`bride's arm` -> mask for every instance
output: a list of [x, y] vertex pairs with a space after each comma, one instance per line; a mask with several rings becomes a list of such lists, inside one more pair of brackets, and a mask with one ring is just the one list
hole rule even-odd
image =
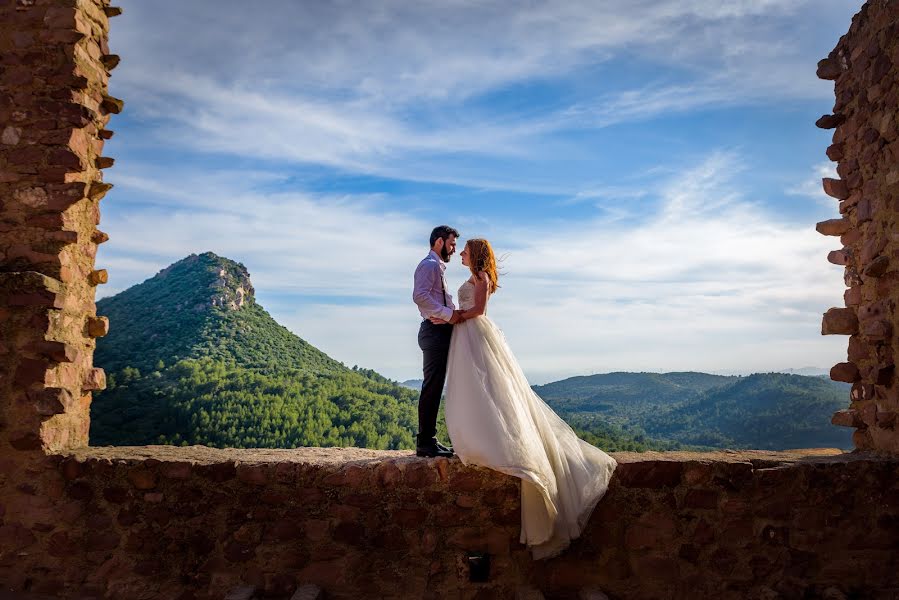
[[460, 321], [480, 316], [485, 313], [487, 301], [489, 285], [489, 279], [486, 273], [480, 272], [477, 276], [475, 284], [475, 302], [473, 307], [462, 312], [460, 316]]

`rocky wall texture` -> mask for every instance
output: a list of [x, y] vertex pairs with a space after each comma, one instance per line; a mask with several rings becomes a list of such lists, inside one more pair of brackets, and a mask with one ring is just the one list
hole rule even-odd
[[836, 102], [832, 114], [825, 115], [816, 123], [820, 127], [834, 130], [832, 145], [827, 148], [827, 157], [837, 162], [838, 179], [826, 178], [823, 182], [825, 192], [839, 202], [840, 217], [819, 223], [816, 229], [824, 235], [838, 236], [843, 247], [828, 254], [828, 261], [845, 267], [844, 308], [831, 308], [824, 316], [821, 333], [849, 335], [848, 360], [831, 369], [831, 379], [852, 383], [850, 407], [833, 415], [833, 424], [857, 428], [853, 437], [857, 449], [899, 453], [899, 388], [894, 371], [897, 353], [897, 301], [899, 297], [899, 151], [899, 2], [888, 0], [870, 0], [854, 18], [850, 29], [827, 58], [818, 63], [818, 77], [835, 81]]
[[102, 156], [104, 141], [113, 135], [106, 127], [111, 115], [120, 111], [123, 103], [107, 94], [109, 72], [119, 61], [107, 48], [108, 19], [120, 11], [102, 0], [8, 0], [0, 3], [0, 138], [0, 395], [0, 453], [53, 451], [87, 445], [91, 391], [104, 388], [104, 373], [92, 365], [94, 338], [105, 334], [108, 322], [95, 314], [94, 287], [106, 281], [106, 271], [93, 269], [97, 246], [108, 239], [98, 228], [100, 201], [111, 186], [103, 181], [102, 169], [112, 166], [113, 159]]
[[[608, 495], [600, 502], [581, 540], [556, 559], [536, 563], [518, 542], [520, 512], [518, 480], [492, 471], [464, 466], [458, 459], [418, 459], [408, 453], [347, 449], [228, 451], [203, 447], [93, 448], [50, 459], [31, 481], [0, 485], [0, 579], [7, 589], [71, 597], [112, 598], [219, 599], [236, 586], [256, 586], [264, 596], [287, 599], [299, 584], [318, 584], [330, 598], [512, 598], [525, 585], [549, 598], [576, 598], [585, 589], [600, 589], [613, 598], [635, 598], [895, 598], [899, 591], [899, 466], [889, 459], [820, 452], [616, 455], [620, 463]], [[488, 552], [492, 569], [487, 582], [469, 582], [468, 552]]]
[[[239, 585], [251, 585], [270, 598], [287, 598], [301, 583], [319, 584], [331, 598], [511, 598], [525, 586], [550, 598], [575, 598], [587, 588], [601, 589], [613, 598], [899, 598], [899, 464], [870, 453], [746, 453], [617, 455], [621, 465], [581, 539], [556, 560], [534, 563], [519, 542], [519, 490], [517, 480], [450, 460], [424, 460], [402, 453], [331, 449], [237, 451], [167, 447], [87, 448], [90, 391], [104, 387], [103, 372], [92, 367], [94, 338], [104, 335], [109, 324], [95, 313], [94, 290], [107, 276], [93, 265], [97, 246], [108, 238], [98, 229], [100, 201], [109, 188], [101, 173], [114, 162], [101, 154], [109, 120], [123, 105], [107, 93], [108, 72], [119, 62], [106, 46], [108, 18], [120, 12], [102, 0], [7, 0], [0, 5], [0, 306], [0, 588], [60, 597], [212, 599]], [[852, 406], [834, 416], [835, 423], [855, 426], [857, 447], [895, 452], [899, 447], [894, 425], [899, 403], [894, 373], [894, 311], [899, 289], [899, 247], [894, 228], [899, 210], [897, 128], [897, 2], [871, 0], [855, 18], [849, 33], [819, 68], [819, 75], [836, 81], [837, 105], [818, 125], [836, 130], [828, 155], [839, 162], [840, 179], [825, 180], [825, 190], [840, 201], [841, 218], [818, 225], [823, 234], [840, 236], [845, 246], [830, 257], [847, 268], [846, 308], [833, 309], [824, 317], [824, 333], [850, 334], [849, 361], [834, 368], [833, 378], [853, 382]], [[468, 581], [468, 553], [488, 553], [492, 569], [485, 583]]]

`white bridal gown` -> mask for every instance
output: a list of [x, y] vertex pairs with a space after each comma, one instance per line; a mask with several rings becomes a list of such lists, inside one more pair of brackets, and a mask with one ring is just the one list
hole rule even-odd
[[[446, 425], [455, 451], [463, 463], [484, 466], [521, 479], [521, 542], [530, 546], [534, 559], [548, 558], [558, 554], [580, 535], [597, 503], [605, 493], [617, 463], [612, 457], [577, 437], [573, 430], [532, 390], [498, 327], [485, 315], [454, 326], [449, 354], [445, 410]], [[474, 284], [467, 280], [459, 290], [458, 297], [462, 310], [474, 306]]]

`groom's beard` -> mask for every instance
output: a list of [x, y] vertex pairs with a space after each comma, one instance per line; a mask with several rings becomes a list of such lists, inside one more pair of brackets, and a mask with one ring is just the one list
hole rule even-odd
[[444, 262], [448, 263], [450, 260], [451, 254], [447, 251], [446, 247], [445, 247], [441, 249], [441, 256]]

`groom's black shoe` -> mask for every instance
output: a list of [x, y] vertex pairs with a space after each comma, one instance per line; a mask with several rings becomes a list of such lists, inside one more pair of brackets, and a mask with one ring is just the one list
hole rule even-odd
[[440, 442], [435, 440], [436, 446], [442, 451], [451, 452], [449, 453], [454, 453], [453, 447], [448, 447], [444, 445]]
[[444, 457], [449, 458], [453, 456], [452, 448], [448, 448], [437, 441], [436, 437], [426, 437], [416, 436], [416, 455], [420, 457]]
[[442, 448], [436, 444], [431, 445], [421, 446], [416, 446], [416, 456], [421, 457], [441, 457], [450, 458], [454, 456], [453, 452], [445, 447]]

